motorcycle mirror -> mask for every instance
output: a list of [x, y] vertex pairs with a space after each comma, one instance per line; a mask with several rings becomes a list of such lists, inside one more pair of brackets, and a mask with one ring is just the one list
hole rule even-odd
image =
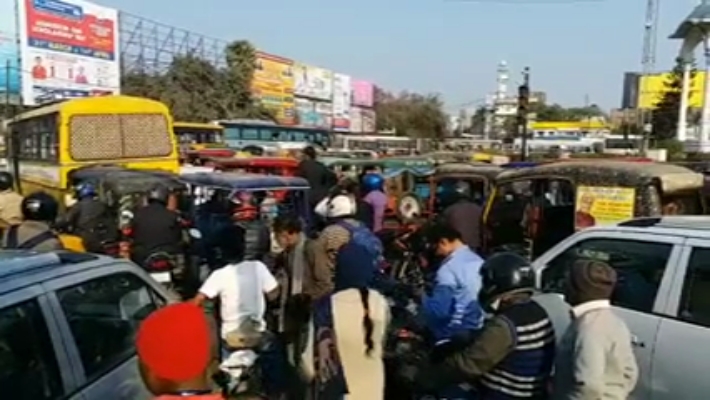
[[201, 233], [198, 229], [192, 228], [188, 230], [189, 235], [193, 238], [196, 239], [200, 239], [202, 238], [202, 234]]

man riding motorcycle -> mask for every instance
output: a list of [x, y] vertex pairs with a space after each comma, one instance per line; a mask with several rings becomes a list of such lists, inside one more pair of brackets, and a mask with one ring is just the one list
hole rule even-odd
[[108, 242], [117, 243], [118, 239], [118, 227], [115, 219], [111, 217], [108, 206], [97, 198], [97, 194], [94, 186], [88, 183], [83, 183], [77, 186], [75, 193], [75, 197], [78, 201], [69, 209], [64, 217], [57, 225], [61, 228], [65, 228], [81, 237], [84, 247], [88, 252], [95, 253], [103, 253], [105, 250], [104, 246]]
[[375, 232], [379, 232], [382, 228], [388, 200], [384, 190], [385, 181], [381, 174], [375, 173], [370, 173], [363, 176], [361, 183], [362, 187], [363, 201], [371, 206], [373, 213], [373, 225], [372, 230]]
[[562, 335], [555, 321], [565, 317], [569, 323], [569, 307], [557, 296], [558, 306], [549, 307], [536, 301], [534, 294], [535, 277], [528, 261], [517, 253], [499, 253], [486, 260], [481, 270], [483, 285], [480, 296], [482, 304], [494, 314], [476, 338], [464, 348], [445, 355], [426, 371], [420, 371], [421, 383], [433, 390], [461, 383], [476, 384], [479, 391], [475, 398], [482, 399], [524, 399], [541, 400], [547, 398], [547, 387], [555, 356], [556, 336]]
[[19, 249], [39, 251], [46, 251], [63, 250], [64, 248], [59, 238], [52, 230], [50, 226], [55, 220], [57, 216], [59, 207], [58, 203], [53, 197], [46, 193], [42, 192], [37, 192], [31, 194], [24, 198], [21, 204], [21, 209], [24, 221], [18, 225], [13, 225], [8, 228], [3, 237], [2, 246], [5, 249]]
[[22, 223], [22, 217], [21, 204], [24, 197], [13, 191], [14, 181], [13, 175], [3, 170], [0, 174], [0, 228], [4, 229], [12, 225], [16, 225]]
[[143, 266], [148, 257], [156, 253], [166, 253], [173, 256], [181, 254], [182, 237], [183, 229], [178, 214], [166, 208], [171, 194], [165, 186], [156, 186], [147, 193], [147, 205], [137, 210], [132, 218], [131, 227], [132, 244], [131, 251], [131, 259], [137, 264]]

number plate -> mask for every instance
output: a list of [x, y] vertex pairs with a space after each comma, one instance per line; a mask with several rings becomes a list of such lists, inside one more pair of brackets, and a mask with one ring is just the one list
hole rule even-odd
[[171, 281], [171, 276], [170, 272], [157, 272], [155, 273], [150, 273], [150, 276], [155, 280], [160, 283], [170, 283]]

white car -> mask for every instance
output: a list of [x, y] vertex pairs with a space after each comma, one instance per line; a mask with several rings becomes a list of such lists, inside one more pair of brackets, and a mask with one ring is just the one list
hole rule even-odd
[[639, 382], [631, 398], [647, 400], [691, 400], [704, 399], [710, 392], [710, 380], [705, 379], [705, 375], [710, 369], [710, 216], [675, 216], [671, 217], [636, 219], [613, 226], [589, 228], [579, 232], [558, 244], [533, 262], [538, 286], [547, 292], [560, 292], [568, 269], [573, 262], [580, 258], [592, 258], [604, 261], [616, 269], [619, 279], [612, 300], [615, 310], [626, 322], [633, 336], [632, 342], [640, 370]]

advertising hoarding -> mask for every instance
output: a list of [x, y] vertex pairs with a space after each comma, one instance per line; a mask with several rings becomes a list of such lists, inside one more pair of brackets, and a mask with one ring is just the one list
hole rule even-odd
[[343, 74], [335, 73], [333, 76], [333, 94], [332, 105], [333, 131], [350, 131], [350, 106], [352, 90], [351, 89], [351, 77]]
[[23, 73], [21, 78], [23, 102], [28, 105], [35, 105], [44, 102], [68, 98], [115, 94], [120, 92], [119, 26], [117, 10], [101, 6], [81, 0], [19, 0], [19, 11], [20, 49]]
[[293, 71], [293, 61], [285, 58], [261, 52], [258, 52], [256, 56], [256, 67], [252, 83], [252, 92], [255, 99], [259, 100], [264, 107], [273, 110], [276, 114], [277, 119], [280, 124], [289, 125], [295, 124], [295, 120], [296, 114], [293, 93], [294, 86]]
[[18, 43], [18, 38], [15, 2], [11, 1], [0, 2], [0, 94], [3, 104], [9, 91], [11, 103], [19, 103], [20, 85], [20, 57]]
[[358, 107], [352, 106], [350, 112], [350, 133], [362, 133], [362, 114], [361, 116], [362, 109]]
[[296, 106], [296, 112], [298, 116], [298, 122], [300, 126], [312, 128], [316, 128], [331, 129], [332, 125], [332, 105], [328, 102], [320, 102], [312, 100], [300, 98], [296, 98], [295, 102]]
[[374, 107], [374, 85], [370, 82], [362, 80], [355, 80], [351, 80], [352, 98], [352, 104], [356, 106], [363, 107]]
[[327, 101], [331, 101], [333, 93], [333, 73], [329, 70], [300, 63], [294, 63], [295, 94], [298, 96]]
[[[668, 89], [665, 83], [673, 79], [672, 73], [662, 73], [648, 76], [639, 76], [638, 89], [638, 98], [637, 107], [643, 109], [654, 109]], [[698, 71], [691, 81], [688, 106], [691, 108], [702, 108], [705, 78], [705, 71]]]
[[359, 133], [370, 134], [376, 132], [376, 114], [374, 110], [367, 108], [352, 106], [350, 112], [351, 119], [350, 122], [350, 133]]

